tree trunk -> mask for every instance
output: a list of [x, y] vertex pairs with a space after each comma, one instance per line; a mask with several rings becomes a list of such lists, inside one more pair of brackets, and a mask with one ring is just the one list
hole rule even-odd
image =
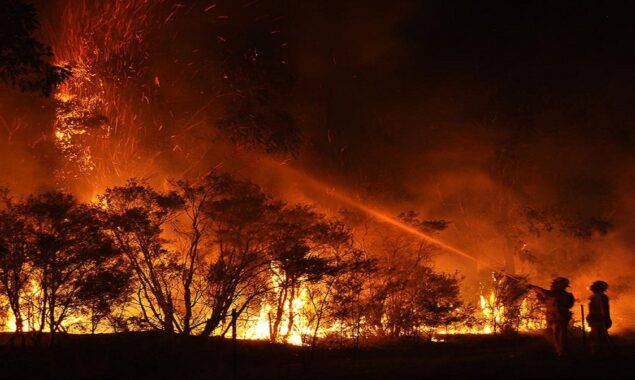
[[55, 308], [56, 296], [55, 292], [52, 291], [49, 300], [49, 317], [50, 339], [50, 345], [53, 345], [56, 326], [55, 319]]
[[203, 330], [200, 334], [200, 336], [207, 336], [211, 335], [214, 330], [218, 327], [221, 321], [221, 317], [219, 313], [217, 307], [212, 313], [210, 317], [206, 322]]
[[183, 334], [187, 335], [191, 335], [191, 322], [192, 314], [191, 295], [191, 291], [189, 283], [186, 283], [184, 290], [184, 302], [185, 312], [183, 322]]
[[41, 289], [43, 296], [41, 307], [40, 324], [38, 330], [40, 333], [44, 330], [46, 323], [46, 314], [48, 298], [48, 284], [46, 280], [46, 271], [43, 276], [44, 276], [44, 279], [41, 285]]
[[19, 294], [16, 300], [15, 296], [14, 298], [13, 296], [11, 301], [10, 299], [10, 304], [11, 310], [14, 316], [16, 327], [15, 333], [22, 333], [23, 331], [23, 319], [20, 308], [19, 299]]
[[279, 330], [283, 315], [284, 315], [284, 306], [286, 303], [288, 289], [287, 288], [286, 281], [284, 285], [279, 292], [281, 292], [278, 296], [277, 308], [276, 309], [275, 318], [271, 329], [270, 340], [275, 343], [278, 338]]
[[170, 308], [166, 305], [167, 306], [163, 307], [164, 321], [163, 326], [164, 332], [170, 333], [174, 333], [174, 329], [173, 314]]
[[293, 308], [293, 303], [295, 299], [296, 290], [295, 281], [292, 281], [290, 290], [290, 294], [288, 300], [288, 317], [287, 330], [283, 340], [286, 342], [291, 334], [294, 324], [295, 314]]

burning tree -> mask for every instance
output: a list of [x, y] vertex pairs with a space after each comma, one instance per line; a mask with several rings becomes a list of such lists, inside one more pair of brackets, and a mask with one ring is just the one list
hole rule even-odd
[[180, 279], [182, 288], [183, 306], [182, 317], [184, 334], [191, 334], [194, 328], [202, 323], [203, 313], [197, 311], [197, 307], [206, 290], [205, 278], [200, 274], [205, 264], [203, 256], [209, 248], [209, 235], [210, 222], [205, 212], [208, 203], [214, 195], [213, 188], [205, 183], [201, 185], [195, 185], [187, 181], [176, 181], [171, 184], [183, 202], [183, 209], [179, 216], [172, 221], [172, 228], [176, 236], [176, 252], [180, 260]]
[[182, 206], [182, 201], [176, 193], [160, 194], [145, 184], [131, 179], [126, 186], [107, 189], [100, 200], [105, 210], [108, 229], [117, 248], [123, 252], [132, 271], [135, 275], [138, 286], [137, 293], [137, 303], [142, 315], [141, 323], [146, 323], [154, 328], [172, 332], [179, 328], [175, 318], [175, 302], [172, 282], [178, 277], [178, 264], [174, 254], [165, 247], [165, 241], [162, 235], [163, 229], [167, 222], [175, 217], [176, 213]]
[[[108, 227], [118, 248], [123, 252], [135, 276], [140, 322], [168, 332], [197, 333], [204, 335], [216, 333], [224, 335], [230, 325], [226, 319], [234, 307], [240, 315], [267, 294], [278, 297], [279, 311], [275, 314], [272, 324], [277, 332], [284, 315], [289, 312], [288, 327], [292, 329], [294, 317], [285, 305], [293, 303], [302, 284], [320, 279], [329, 269], [322, 250], [328, 245], [333, 246], [348, 238], [341, 225], [330, 223], [321, 215], [304, 206], [291, 207], [273, 200], [252, 183], [238, 180], [228, 175], [210, 174], [197, 184], [184, 181], [173, 182], [173, 191], [162, 193], [155, 191], [147, 185], [133, 180], [127, 186], [108, 189], [101, 200]], [[271, 280], [277, 276], [279, 281]]]
[[[423, 331], [434, 331], [439, 327], [446, 327], [451, 324], [460, 322], [467, 316], [461, 312], [464, 306], [460, 296], [459, 285], [460, 279], [456, 274], [452, 275], [435, 272], [430, 265], [431, 258], [435, 250], [423, 240], [400, 237], [388, 237], [388, 241], [399, 242], [398, 244], [392, 243], [393, 251], [387, 271], [386, 278], [390, 279], [385, 285], [383, 293], [385, 310], [383, 316], [382, 326], [392, 335], [414, 335], [419, 334]], [[416, 212], [410, 211], [398, 215], [401, 220], [411, 226], [426, 233], [438, 233], [448, 228], [449, 222], [444, 220], [422, 220]]]
[[312, 284], [317, 284], [327, 276], [336, 274], [340, 268], [336, 267], [333, 251], [346, 244], [350, 239], [350, 235], [341, 223], [330, 222], [324, 216], [305, 206], [297, 206], [289, 209], [284, 209], [275, 225], [275, 242], [272, 248], [272, 266], [274, 287], [272, 303], [275, 307], [271, 318], [270, 339], [276, 342], [281, 331], [281, 325], [284, 316], [287, 323], [282, 341], [286, 341], [293, 330], [297, 313], [296, 300], [302, 288], [311, 288]]
[[416, 321], [419, 326], [424, 326], [434, 331], [440, 327], [445, 327], [447, 332], [448, 326], [463, 322], [467, 320], [471, 309], [468, 305], [464, 305], [460, 295], [460, 290], [459, 286], [461, 280], [456, 273], [452, 274], [437, 273], [429, 268], [425, 268], [420, 271], [417, 281], [418, 285], [415, 289], [416, 293], [412, 301], [415, 311]]
[[[379, 228], [375, 232], [373, 224], [363, 217], [347, 214], [349, 223], [364, 227], [364, 236], [369, 236], [369, 241], [363, 243], [370, 254], [374, 253], [372, 270], [352, 275], [356, 278], [350, 291], [337, 296], [355, 303], [358, 311], [356, 324], [358, 331], [363, 321], [365, 334], [389, 335], [393, 336], [418, 335], [423, 332], [433, 332], [440, 327], [446, 327], [466, 322], [471, 309], [469, 305], [464, 305], [460, 295], [459, 285], [461, 278], [456, 274], [445, 274], [436, 272], [431, 265], [431, 259], [435, 253], [434, 248], [425, 241], [383, 228]], [[430, 235], [446, 229], [450, 222], [443, 220], [422, 220], [414, 210], [399, 215], [399, 220]], [[337, 315], [350, 318], [351, 314], [342, 309]]]
[[[269, 248], [272, 242], [269, 227], [272, 216], [278, 212], [283, 205], [273, 201], [255, 184], [245, 181], [238, 181], [227, 175], [216, 175], [207, 178], [207, 183], [213, 191], [214, 196], [210, 199], [204, 212], [210, 223], [211, 244], [205, 277], [208, 285], [206, 304], [211, 310], [201, 335], [208, 335], [214, 332], [226, 319], [232, 307], [236, 308], [239, 316], [268, 290], [268, 279], [270, 259]], [[229, 327], [229, 322], [220, 333], [224, 335]]]
[[305, 307], [303, 315], [308, 325], [313, 327], [311, 339], [311, 347], [316, 345], [319, 331], [323, 324], [328, 324], [327, 331], [349, 337], [354, 337], [358, 340], [362, 331], [362, 322], [365, 306], [361, 296], [368, 293], [366, 287], [369, 283], [369, 278], [377, 272], [376, 260], [369, 258], [364, 250], [358, 248], [350, 242], [337, 248], [331, 264], [333, 269], [315, 286], [307, 286], [307, 294], [309, 301], [309, 307]]
[[57, 191], [32, 195], [22, 202], [13, 203], [5, 199], [6, 206], [1, 214], [2, 254], [0, 276], [15, 319], [16, 331], [21, 332], [25, 321], [22, 300], [26, 303], [28, 326], [41, 332], [47, 327], [51, 334], [70, 328], [66, 322], [79, 319], [84, 302], [102, 297], [100, 293], [94, 293], [90, 296], [80, 297], [87, 289], [96, 286], [97, 279], [117, 256], [111, 241], [104, 231], [96, 211], [87, 205], [78, 203], [72, 196]]
[[400, 279], [389, 282], [387, 286], [378, 293], [383, 299], [383, 310], [381, 326], [385, 333], [394, 336], [415, 336], [424, 333], [433, 333], [439, 328], [453, 325], [463, 322], [468, 316], [461, 298], [459, 286], [460, 280], [456, 275], [437, 273], [431, 267], [419, 266], [405, 273], [394, 272]]
[[2, 205], [0, 209], [0, 284], [2, 291], [7, 297], [9, 305], [15, 321], [15, 332], [22, 333], [24, 326], [24, 320], [22, 310], [22, 297], [29, 280], [29, 267], [28, 263], [29, 255], [29, 245], [27, 237], [26, 222], [9, 195], [7, 189], [0, 190], [2, 198]]
[[103, 263], [99, 271], [89, 272], [84, 286], [80, 288], [77, 294], [77, 301], [80, 308], [80, 315], [88, 320], [88, 330], [93, 334], [97, 331], [100, 325], [106, 319], [110, 328], [103, 329], [107, 331], [111, 330], [116, 332], [123, 325], [126, 330], [125, 323], [114, 314], [116, 308], [125, 308], [130, 302], [132, 290], [132, 280], [129, 274], [127, 265], [121, 257], [116, 259]]

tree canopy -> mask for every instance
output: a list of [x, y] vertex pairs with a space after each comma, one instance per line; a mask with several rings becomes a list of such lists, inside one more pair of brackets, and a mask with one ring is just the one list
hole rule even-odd
[[51, 63], [53, 53], [50, 47], [40, 42], [33, 34], [39, 26], [35, 9], [32, 4], [28, 4], [20, 0], [0, 0], [0, 81], [24, 91], [38, 92], [45, 96], [50, 96], [55, 86], [64, 81], [71, 74], [69, 66], [59, 66]]

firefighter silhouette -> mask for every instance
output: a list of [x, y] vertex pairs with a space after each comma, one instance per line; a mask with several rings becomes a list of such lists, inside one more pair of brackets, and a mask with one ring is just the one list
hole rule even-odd
[[612, 321], [610, 317], [609, 300], [608, 296], [604, 294], [608, 288], [608, 283], [599, 280], [594, 282], [590, 287], [592, 294], [589, 298], [588, 311], [586, 319], [591, 330], [590, 335], [590, 345], [592, 353], [597, 354], [603, 354], [607, 352], [608, 344], [608, 330], [612, 325]]
[[569, 279], [562, 277], [557, 277], [552, 282], [549, 290], [533, 285], [528, 287], [536, 292], [539, 300], [545, 304], [546, 311], [547, 335], [548, 339], [553, 346], [555, 351], [558, 356], [562, 356], [566, 354], [567, 346], [568, 326], [572, 316], [571, 309], [574, 304], [574, 298], [573, 294], [567, 291], [569, 284]]

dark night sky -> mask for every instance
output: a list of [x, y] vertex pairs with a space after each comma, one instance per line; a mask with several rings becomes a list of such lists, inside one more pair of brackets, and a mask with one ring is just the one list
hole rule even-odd
[[[568, 1], [564, 2], [396, 2], [350, 2], [317, 6], [301, 5], [294, 10], [291, 31], [299, 81], [297, 93], [318, 115], [315, 142], [319, 153], [337, 153], [343, 148], [341, 166], [354, 171], [376, 153], [381, 156], [405, 151], [414, 153], [435, 144], [439, 135], [471, 133], [465, 129], [485, 128], [530, 138], [570, 135], [574, 144], [581, 138], [628, 150], [632, 148], [632, 124], [628, 110], [632, 108], [633, 73], [631, 69], [635, 46], [635, 29], [629, 19], [632, 12], [619, 6]], [[325, 128], [331, 128], [336, 147], [320, 145], [326, 137]], [[378, 157], [375, 169], [381, 171], [383, 157]]]

